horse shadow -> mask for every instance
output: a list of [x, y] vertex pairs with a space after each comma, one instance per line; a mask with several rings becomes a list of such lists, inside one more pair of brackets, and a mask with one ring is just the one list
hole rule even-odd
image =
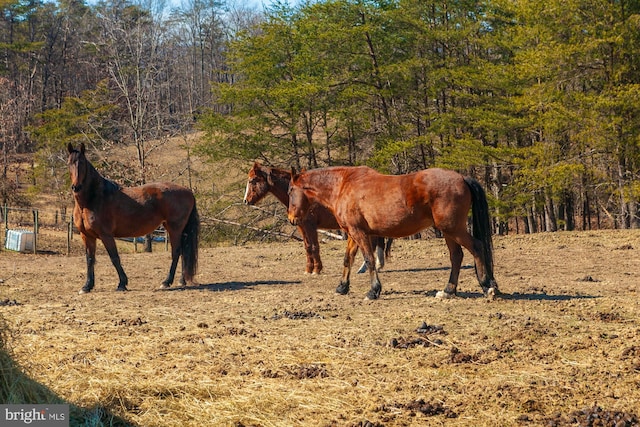
[[515, 292], [510, 294], [502, 293], [496, 296], [497, 299], [520, 301], [565, 301], [587, 299], [593, 299], [600, 298], [600, 296], [592, 295], [584, 295], [576, 294], [578, 295], [557, 294], [535, 293], [525, 293]]
[[[380, 271], [380, 273], [413, 273], [443, 271], [447, 271], [451, 270], [451, 266], [444, 266], [440, 267], [419, 267], [399, 269], [391, 269], [385, 268]], [[461, 266], [461, 270], [474, 269], [474, 266], [470, 265]]]
[[[502, 292], [495, 297], [498, 299], [520, 301], [564, 301], [601, 298], [598, 296], [576, 294], [578, 295], [557, 294], [557, 295], [538, 292], [532, 293], [520, 293], [522, 292], [506, 293]], [[416, 268], [394, 269], [383, 269], [381, 273], [387, 272], [390, 273], [407, 273], [437, 271], [448, 271], [452, 268], [445, 265], [441, 267], [428, 267]], [[409, 293], [415, 295], [421, 295], [431, 297], [435, 297], [439, 290], [423, 291], [410, 291], [406, 292], [390, 290], [382, 293], [385, 294], [392, 294]], [[456, 296], [460, 298], [478, 299], [486, 297], [482, 292], [457, 292]], [[460, 269], [473, 269], [474, 265], [463, 265]]]
[[300, 281], [272, 280], [257, 280], [255, 281], [232, 281], [219, 283], [201, 284], [190, 286], [186, 286], [172, 287], [162, 291], [201, 291], [203, 290], [216, 292], [227, 291], [237, 291], [245, 289], [250, 289], [258, 286], [269, 285], [293, 285], [303, 283]]
[[[496, 295], [495, 300], [516, 301], [565, 301], [587, 299], [593, 299], [600, 298], [599, 296], [589, 295], [570, 295], [562, 294], [556, 295], [540, 293], [519, 293], [521, 292], [507, 293], [501, 292], [500, 294]], [[392, 289], [390, 290], [381, 292], [386, 296], [402, 294], [408, 294], [417, 296], [436, 297], [438, 290], [430, 290], [398, 291]], [[462, 292], [458, 291], [455, 298], [470, 299], [483, 299], [487, 297], [481, 292]]]

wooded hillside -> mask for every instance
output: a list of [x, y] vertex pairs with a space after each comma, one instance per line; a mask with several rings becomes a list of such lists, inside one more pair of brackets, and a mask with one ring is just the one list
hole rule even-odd
[[480, 179], [489, 193], [497, 232], [528, 232], [611, 227], [638, 227], [640, 148], [640, 3], [628, 0], [530, 0], [442, 1], [408, 0], [323, 0], [294, 3], [277, 1], [261, 12], [218, 0], [189, 0], [172, 9], [161, 1], [109, 2], [0, 0], [0, 144], [3, 164], [0, 191], [3, 204], [20, 202], [11, 168], [19, 154], [33, 152], [32, 191], [57, 194], [66, 186], [64, 146], [83, 141], [100, 150], [122, 145], [134, 146], [138, 168], [121, 176], [126, 184], [147, 180], [147, 154], [162, 147], [157, 141], [203, 129], [206, 135], [191, 151], [208, 160], [230, 159], [309, 168], [338, 164], [366, 164], [389, 173], [403, 173], [434, 166], [451, 168]]

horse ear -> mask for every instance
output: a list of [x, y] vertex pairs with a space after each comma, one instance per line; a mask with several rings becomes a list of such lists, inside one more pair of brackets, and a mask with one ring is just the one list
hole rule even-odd
[[83, 154], [85, 153], [85, 145], [83, 141], [80, 145], [80, 153]]
[[297, 175], [297, 173], [295, 167], [292, 166], [291, 169], [291, 174], [292, 178]]
[[72, 144], [70, 143], [68, 143], [67, 148], [69, 153], [73, 153], [74, 149]]

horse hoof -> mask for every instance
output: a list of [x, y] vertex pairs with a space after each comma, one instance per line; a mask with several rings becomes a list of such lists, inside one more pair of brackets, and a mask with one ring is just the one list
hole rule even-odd
[[450, 299], [454, 297], [456, 295], [442, 291], [438, 291], [435, 296], [438, 299]]
[[125, 287], [120, 287], [120, 286], [115, 290], [118, 292], [125, 292], [129, 290]]
[[341, 284], [336, 288], [335, 292], [341, 295], [347, 295], [349, 292], [349, 285]]
[[371, 301], [379, 299], [379, 293], [375, 293], [369, 292], [366, 295], [365, 300], [369, 300]]
[[492, 301], [495, 299], [496, 295], [496, 289], [492, 287], [493, 288], [489, 288], [486, 292], [486, 296], [488, 301]]
[[82, 288], [78, 293], [79, 295], [86, 294], [90, 293], [92, 291], [89, 289]]
[[162, 283], [159, 288], [161, 290], [165, 290], [170, 289], [170, 285], [168, 284]]

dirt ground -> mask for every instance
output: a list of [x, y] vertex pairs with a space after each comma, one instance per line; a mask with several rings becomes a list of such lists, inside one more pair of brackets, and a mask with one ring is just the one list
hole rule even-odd
[[495, 274], [503, 296], [490, 303], [483, 298], [474, 275], [471, 257], [466, 251], [457, 299], [437, 300], [433, 295], [444, 287], [449, 273], [448, 253], [442, 239], [394, 241], [392, 256], [381, 274], [383, 290], [380, 300], [370, 302], [363, 300], [369, 285], [366, 275], [352, 275], [351, 293], [344, 297], [333, 292], [340, 278], [344, 242], [332, 241], [321, 244], [325, 274], [304, 276], [304, 255], [301, 242], [201, 248], [197, 286], [166, 291], [157, 290], [169, 267], [169, 254], [160, 247], [153, 254], [133, 253], [125, 243], [121, 260], [129, 277], [129, 293], [115, 292], [117, 276], [102, 248], [98, 256], [95, 292], [77, 295], [86, 277], [83, 255], [0, 253], [0, 313], [10, 329], [12, 354], [25, 373], [73, 405], [111, 413], [136, 426], [402, 426], [417, 425], [484, 426], [639, 425], [640, 408], [640, 332], [639, 311], [640, 231], [599, 231], [495, 237]]

